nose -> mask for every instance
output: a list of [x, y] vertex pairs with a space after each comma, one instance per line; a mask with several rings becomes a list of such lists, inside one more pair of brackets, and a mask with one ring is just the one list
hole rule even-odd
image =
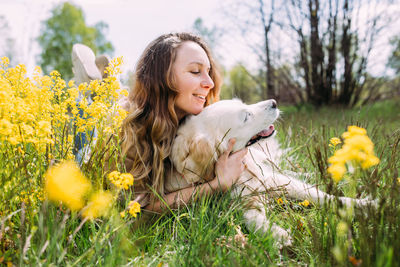
[[271, 101], [271, 108], [275, 109], [276, 107], [277, 109], [277, 104], [275, 100], [273, 98]]
[[207, 74], [202, 80], [200, 84], [202, 88], [208, 89], [212, 89], [214, 87], [214, 83], [210, 76]]

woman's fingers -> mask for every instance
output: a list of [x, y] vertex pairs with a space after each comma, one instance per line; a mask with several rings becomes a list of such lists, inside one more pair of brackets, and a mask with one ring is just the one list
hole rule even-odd
[[248, 151], [248, 149], [246, 148], [244, 148], [238, 151], [233, 153], [231, 156], [234, 156], [240, 159], [243, 159], [244, 158]]
[[225, 158], [229, 158], [228, 157], [230, 154], [232, 150], [235, 143], [236, 143], [236, 139], [235, 138], [231, 138], [230, 140], [229, 138], [228, 145], [228, 146], [226, 150], [221, 156]]

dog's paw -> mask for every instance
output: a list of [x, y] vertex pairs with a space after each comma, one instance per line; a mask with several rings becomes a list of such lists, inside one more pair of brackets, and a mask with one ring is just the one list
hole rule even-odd
[[277, 240], [278, 243], [280, 248], [285, 247], [291, 246], [293, 240], [290, 234], [290, 230], [286, 230], [276, 225], [272, 225], [270, 229], [275, 240]]

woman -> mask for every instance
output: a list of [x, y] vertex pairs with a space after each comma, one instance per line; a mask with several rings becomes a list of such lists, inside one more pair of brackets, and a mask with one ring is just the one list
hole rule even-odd
[[158, 212], [163, 210], [163, 204], [159, 199], [160, 195], [166, 203], [173, 208], [180, 202], [188, 203], [193, 196], [207, 195], [217, 190], [227, 191], [238, 178], [244, 168], [242, 160], [246, 153], [246, 149], [237, 152], [230, 155], [235, 140], [230, 140], [228, 149], [219, 159], [216, 164], [216, 177], [211, 182], [183, 189], [179, 191], [166, 194], [164, 190], [164, 178], [168, 175], [174, 175], [173, 167], [169, 159], [172, 143], [180, 122], [188, 115], [200, 113], [204, 107], [218, 100], [221, 84], [221, 79], [215, 63], [207, 46], [199, 37], [189, 33], [175, 33], [162, 35], [149, 44], [140, 58], [136, 68], [135, 77], [135, 85], [128, 97], [131, 103], [130, 112], [122, 126], [122, 152], [124, 156], [126, 170], [130, 172], [135, 178], [135, 192], [142, 206], [147, 204], [145, 196], [150, 196], [150, 204], [144, 208]]

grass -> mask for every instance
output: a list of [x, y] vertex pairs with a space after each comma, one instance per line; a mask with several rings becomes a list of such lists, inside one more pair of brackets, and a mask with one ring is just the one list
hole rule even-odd
[[[269, 215], [272, 221], [291, 231], [294, 246], [280, 250], [275, 245], [271, 234], [262, 235], [249, 232], [245, 227], [242, 216], [244, 208], [239, 199], [232, 199], [228, 194], [209, 197], [173, 212], [154, 218], [144, 214], [137, 218], [129, 217], [122, 219], [117, 211], [122, 205], [115, 208], [109, 217], [83, 223], [81, 217], [62, 207], [44, 201], [36, 205], [23, 204], [11, 206], [6, 213], [1, 214], [0, 264], [43, 266], [217, 266], [397, 266], [400, 261], [400, 184], [398, 180], [400, 167], [400, 101], [392, 100], [350, 110], [337, 108], [305, 109], [301, 110], [291, 107], [283, 107], [282, 119], [276, 126], [279, 139], [284, 147], [290, 148], [287, 159], [282, 163], [283, 167], [292, 171], [309, 173], [306, 179], [308, 183], [318, 184], [321, 189], [337, 196], [344, 195], [352, 197], [370, 197], [378, 200], [378, 210], [367, 208], [360, 210], [347, 209], [335, 202], [320, 206], [311, 205], [307, 207], [298, 204], [303, 200], [282, 199], [282, 203], [275, 200]], [[379, 166], [363, 171], [358, 171], [348, 179], [335, 184], [326, 172], [328, 158], [333, 153], [328, 144], [330, 138], [340, 136], [348, 125], [356, 125], [366, 128], [369, 136], [375, 145], [375, 152], [381, 160]], [[25, 175], [29, 171], [34, 179], [41, 179], [46, 168], [30, 169], [29, 164], [18, 158], [9, 159], [3, 149], [1, 161], [3, 176]], [[17, 169], [12, 172], [10, 166], [18, 161], [20, 165], [26, 164], [26, 170]], [[87, 177], [99, 177], [97, 169], [87, 168]]]

